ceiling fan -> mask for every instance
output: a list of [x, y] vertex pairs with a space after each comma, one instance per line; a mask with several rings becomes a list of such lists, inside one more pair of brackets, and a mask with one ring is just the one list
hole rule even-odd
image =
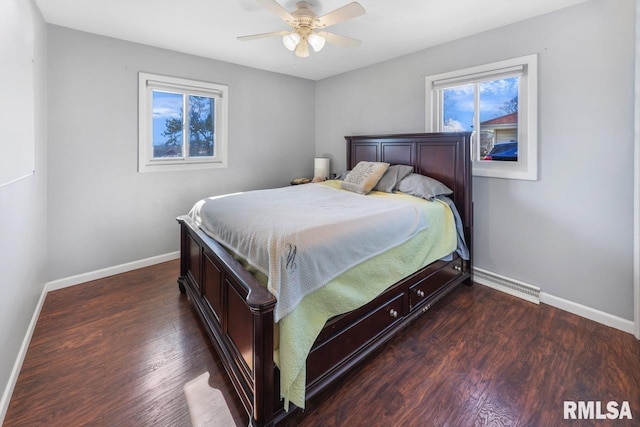
[[296, 2], [297, 9], [290, 13], [274, 0], [255, 0], [261, 5], [275, 14], [292, 27], [290, 31], [285, 30], [238, 37], [238, 40], [244, 41], [276, 36], [282, 36], [285, 47], [289, 50], [294, 52], [296, 56], [304, 58], [309, 56], [309, 44], [316, 53], [323, 48], [326, 42], [347, 47], [356, 46], [360, 44], [359, 40], [323, 31], [315, 31], [363, 15], [366, 11], [358, 2], [352, 2], [322, 16], [318, 17], [312, 9], [310, 3], [303, 1]]

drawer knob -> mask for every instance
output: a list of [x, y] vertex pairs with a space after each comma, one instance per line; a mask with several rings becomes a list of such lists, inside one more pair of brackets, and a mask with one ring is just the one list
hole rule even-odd
[[462, 268], [460, 265], [455, 265], [454, 264], [453, 269], [459, 272], [463, 269]]
[[415, 291], [417, 292], [415, 293], [419, 296], [417, 297], [423, 298], [425, 295], [423, 291], [419, 289]]
[[392, 309], [389, 310], [389, 315], [394, 318], [397, 318], [398, 316], [398, 312], [396, 310]]

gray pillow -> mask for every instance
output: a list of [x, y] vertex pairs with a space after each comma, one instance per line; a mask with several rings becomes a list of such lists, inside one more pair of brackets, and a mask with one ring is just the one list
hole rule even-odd
[[398, 186], [398, 191], [419, 197], [429, 200], [434, 198], [438, 195], [448, 195], [454, 192], [442, 183], [432, 178], [420, 174], [412, 173], [401, 181]]
[[391, 193], [397, 189], [397, 185], [399, 184], [401, 180], [413, 172], [413, 167], [406, 165], [393, 165], [388, 168], [376, 185], [373, 190]]
[[335, 179], [340, 180], [344, 180], [350, 171], [351, 170], [348, 170], [341, 172], [337, 174]]

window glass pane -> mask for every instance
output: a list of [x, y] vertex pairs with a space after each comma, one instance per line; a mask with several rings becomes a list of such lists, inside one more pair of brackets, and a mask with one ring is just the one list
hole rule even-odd
[[214, 155], [214, 123], [215, 99], [207, 97], [189, 95], [189, 156], [194, 157], [205, 157]]
[[479, 84], [480, 124], [480, 159], [498, 161], [517, 161], [518, 157], [518, 93], [519, 77], [508, 78], [483, 82]]
[[169, 158], [182, 157], [183, 136], [183, 95], [179, 94], [159, 91], [154, 90], [152, 93], [153, 97], [153, 158]]
[[474, 109], [474, 84], [442, 89], [443, 103], [443, 132], [456, 132], [473, 131]]

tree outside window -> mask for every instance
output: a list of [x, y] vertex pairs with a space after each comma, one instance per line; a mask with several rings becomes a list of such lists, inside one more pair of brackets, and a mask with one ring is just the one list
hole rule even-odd
[[[183, 157], [183, 152], [187, 151], [189, 157], [205, 157], [214, 155], [214, 125], [215, 99], [201, 96], [187, 95], [157, 91], [153, 91], [154, 136], [153, 140], [154, 158], [162, 158]], [[187, 100], [187, 112], [186, 118], [184, 113], [185, 100]], [[188, 146], [187, 150], [183, 150], [183, 146]], [[185, 117], [188, 123], [185, 125]]]

